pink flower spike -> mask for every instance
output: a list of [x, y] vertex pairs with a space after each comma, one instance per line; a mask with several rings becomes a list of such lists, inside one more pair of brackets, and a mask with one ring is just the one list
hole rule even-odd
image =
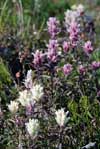
[[93, 51], [93, 49], [91, 41], [87, 41], [84, 45], [83, 49], [84, 47], [84, 52], [88, 55], [92, 53]]
[[92, 69], [95, 70], [100, 68], [100, 62], [93, 61], [91, 67], [92, 65]]
[[71, 64], [65, 64], [63, 67], [63, 71], [65, 75], [69, 75], [71, 73], [72, 69], [73, 69]]
[[86, 71], [85, 67], [82, 65], [80, 65], [78, 69], [79, 69], [79, 73], [82, 74], [84, 74]]
[[43, 56], [42, 52], [41, 52], [38, 50], [37, 50], [34, 55], [34, 59], [33, 62], [35, 66], [40, 66], [43, 60]]
[[65, 53], [68, 52], [70, 47], [69, 42], [65, 41], [63, 43], [63, 49]]
[[52, 38], [56, 38], [54, 37], [60, 32], [59, 23], [59, 21], [55, 18], [57, 17], [50, 17], [48, 21], [47, 22], [48, 31]]

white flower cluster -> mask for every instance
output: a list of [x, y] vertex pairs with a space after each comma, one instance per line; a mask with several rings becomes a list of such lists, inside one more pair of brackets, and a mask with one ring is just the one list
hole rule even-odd
[[30, 89], [31, 88], [33, 84], [32, 77], [32, 70], [28, 70], [26, 78], [24, 83], [26, 88]]
[[24, 91], [19, 92], [19, 98], [17, 99], [21, 104], [23, 106], [27, 106], [31, 104], [32, 104], [33, 101], [31, 93], [27, 90], [22, 90]]
[[22, 106], [26, 107], [34, 104], [34, 103], [39, 101], [43, 95], [43, 87], [39, 84], [34, 85], [32, 81], [32, 70], [29, 70], [26, 77], [25, 81], [25, 85], [27, 89], [24, 90], [19, 92], [19, 99], [18, 97], [17, 101], [11, 101], [9, 105], [8, 104], [8, 108], [11, 113], [15, 113], [17, 112], [19, 107], [19, 103], [17, 102], [20, 102]]
[[80, 16], [83, 12], [84, 14], [85, 9], [83, 5], [81, 4], [77, 5], [74, 5], [71, 7], [72, 9], [77, 11]]
[[29, 122], [25, 124], [26, 126], [26, 128], [28, 132], [31, 136], [37, 136], [39, 129], [39, 123], [37, 119], [29, 119]]
[[65, 13], [65, 24], [67, 28], [72, 22], [76, 22], [79, 18], [79, 17], [84, 11], [84, 6], [81, 4], [80, 3], [77, 7], [77, 5], [73, 5], [72, 8], [72, 10], [67, 10]]
[[35, 101], [39, 101], [39, 100], [43, 95], [43, 87], [39, 84], [37, 84], [31, 88], [31, 90], [32, 96]]
[[14, 101], [13, 102], [12, 100], [8, 106], [9, 111], [12, 113], [16, 113], [18, 110], [19, 106], [18, 102]]
[[34, 85], [33, 83], [32, 76], [32, 70], [29, 70], [27, 73], [27, 75], [24, 83], [26, 88], [26, 89], [20, 92], [19, 93], [19, 98], [17, 99], [21, 104], [21, 105], [26, 107], [27, 106], [35, 104], [34, 103], [39, 101], [43, 95], [43, 87], [39, 84]]
[[65, 23], [66, 27], [70, 25], [72, 22], [76, 22], [76, 20], [77, 20], [79, 16], [77, 12], [78, 11], [68, 10], [65, 12]]
[[21, 104], [23, 106], [29, 106], [31, 103], [31, 105], [35, 103], [36, 102], [38, 102], [43, 95], [43, 87], [39, 84], [35, 84], [37, 85], [32, 86], [30, 90], [24, 90], [18, 93], [21, 95], [19, 96], [18, 100]]
[[63, 126], [69, 121], [70, 117], [67, 117], [69, 112], [70, 111], [65, 112], [63, 108], [60, 109], [55, 112], [56, 116], [56, 118], [55, 116], [56, 121], [61, 128]]

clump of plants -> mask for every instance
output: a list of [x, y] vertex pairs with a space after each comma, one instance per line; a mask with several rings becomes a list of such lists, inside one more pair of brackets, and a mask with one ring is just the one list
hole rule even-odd
[[5, 104], [9, 102], [9, 101], [15, 97], [16, 97], [16, 87], [15, 89], [14, 84], [9, 71], [7, 67], [1, 57], [0, 59], [0, 94], [1, 102], [5, 107]]
[[[1, 132], [1, 146], [9, 148], [29, 148], [37, 149], [41, 148], [60, 149], [95, 148], [100, 148], [100, 130], [99, 126], [100, 122], [100, 101], [100, 82], [99, 78], [100, 72], [100, 59], [99, 50], [96, 48], [94, 40], [94, 28], [93, 24], [87, 23], [86, 16], [86, 12], [84, 6], [80, 4], [79, 6], [74, 5], [71, 10], [66, 11], [64, 21], [60, 23], [60, 21], [55, 17], [50, 17], [47, 22], [47, 29], [49, 38], [45, 42], [45, 48], [41, 47], [32, 54], [33, 58], [30, 62], [31, 69], [27, 71], [27, 74], [23, 82], [23, 86], [18, 86], [18, 98], [14, 99], [9, 102], [6, 107], [6, 111], [1, 110], [1, 125], [2, 123]], [[19, 76], [18, 74], [17, 80]]]

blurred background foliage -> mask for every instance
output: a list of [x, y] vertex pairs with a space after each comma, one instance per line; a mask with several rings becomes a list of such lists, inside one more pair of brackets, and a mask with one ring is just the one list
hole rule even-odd
[[32, 29], [34, 26], [35, 24], [36, 28], [40, 28], [41, 24], [46, 22], [49, 16], [58, 16], [61, 20], [63, 16], [63, 13], [66, 9], [71, 8], [66, 0], [58, 1], [60, 2], [55, 2], [52, 0], [29, 0], [1, 0], [0, 3], [0, 31], [2, 31], [6, 28], [10, 26], [13, 29], [18, 31], [19, 33], [24, 31], [24, 33], [28, 33], [27, 34], [32, 31]]
[[[68, 9], [70, 9], [71, 5], [80, 3], [84, 4], [87, 10], [89, 10], [89, 12], [95, 19], [95, 23], [97, 27], [96, 29], [98, 33], [99, 31], [100, 17], [99, 13], [100, 7], [100, 0], [0, 0], [0, 42], [2, 35], [4, 38], [4, 35], [8, 35], [8, 33], [15, 33], [16, 37], [21, 38], [25, 40], [29, 39], [33, 39], [34, 33], [38, 30], [41, 32], [45, 25], [48, 18], [48, 17], [52, 16], [56, 16], [61, 20], [63, 20], [64, 16], [64, 12]], [[90, 10], [91, 8], [91, 12]]]
[[100, 14], [97, 15], [98, 12], [99, 14], [100, 2], [99, 0], [1, 0], [0, 3], [0, 37], [4, 35], [4, 34], [8, 34], [8, 32], [14, 32], [19, 38], [20, 36], [23, 37], [25, 39], [30, 39], [36, 30], [36, 29], [41, 31], [44, 27], [49, 16], [56, 16], [61, 20], [63, 20], [64, 16], [64, 12], [68, 9], [70, 9], [71, 5], [81, 3], [85, 5], [86, 9], [90, 11], [91, 8], [91, 13], [94, 18], [95, 18], [96, 22], [95, 22], [97, 27], [98, 25], [97, 32], [99, 31]]

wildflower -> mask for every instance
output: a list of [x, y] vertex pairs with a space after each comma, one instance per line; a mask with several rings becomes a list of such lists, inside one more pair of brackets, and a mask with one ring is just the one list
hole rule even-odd
[[37, 119], [29, 119], [29, 122], [25, 124], [26, 126], [26, 128], [28, 132], [31, 136], [37, 136], [39, 129], [39, 123]]
[[48, 31], [52, 38], [56, 38], [55, 37], [60, 31], [59, 25], [59, 21], [54, 17], [50, 17], [47, 23], [48, 29]]
[[26, 88], [30, 89], [31, 88], [33, 83], [32, 78], [32, 70], [28, 70], [26, 78], [24, 83]]
[[48, 51], [47, 55], [48, 59], [52, 62], [56, 62], [57, 60], [58, 55], [56, 53], [53, 49], [50, 51]]
[[32, 95], [30, 91], [25, 90], [18, 93], [20, 94], [20, 95], [18, 99], [17, 99], [21, 104], [23, 106], [28, 106], [34, 102], [33, 97], [32, 99]]
[[79, 25], [77, 22], [72, 22], [69, 27], [68, 30], [69, 34], [69, 38], [72, 44], [72, 45], [76, 46], [77, 45], [78, 37], [79, 39], [79, 34], [80, 30]]
[[50, 41], [49, 39], [49, 44], [47, 45], [48, 49], [51, 49], [49, 50], [53, 49], [57, 50], [58, 46], [58, 41], [53, 39], [51, 39]]
[[49, 40], [48, 49], [47, 55], [48, 59], [52, 62], [56, 62], [58, 55], [57, 51], [58, 45], [58, 41], [56, 40]]
[[37, 84], [31, 88], [32, 97], [35, 101], [39, 101], [39, 100], [43, 95], [43, 87], [39, 84]]
[[63, 126], [69, 121], [70, 117], [67, 117], [67, 116], [69, 112], [70, 111], [64, 112], [64, 109], [62, 108], [60, 109], [59, 110], [55, 112], [56, 116], [56, 118], [55, 116], [56, 121], [61, 128]]
[[30, 104], [30, 106], [29, 104], [26, 108], [26, 114], [27, 116], [32, 115], [33, 110], [34, 106]]
[[21, 126], [23, 126], [24, 122], [22, 117], [19, 117], [17, 114], [15, 117], [15, 121], [16, 125]]
[[78, 69], [79, 69], [79, 73], [82, 74], [84, 74], [86, 71], [85, 67], [82, 65], [80, 65]]
[[87, 41], [84, 45], [83, 49], [84, 47], [84, 52], [88, 55], [92, 53], [93, 51], [93, 49], [91, 41]]
[[85, 9], [83, 5], [81, 4], [79, 4], [77, 8], [77, 12], [81, 15], [84, 13]]
[[31, 80], [32, 76], [32, 70], [30, 70], [32, 69], [28, 70], [26, 79], [27, 78], [30, 78]]
[[79, 16], [77, 12], [78, 11], [68, 10], [65, 12], [65, 26], [68, 27], [69, 27], [72, 22], [77, 22]]
[[16, 113], [18, 111], [19, 105], [18, 107], [18, 102], [14, 101], [11, 101], [9, 105], [8, 106], [9, 111], [12, 113]]
[[77, 5], [79, 6], [75, 5], [74, 5], [70, 8], [73, 8], [71, 9], [75, 11], [76, 10], [79, 15], [82, 15], [84, 13], [85, 9], [83, 5], [81, 4]]
[[70, 47], [69, 42], [65, 41], [63, 43], [63, 48], [64, 52], [68, 52], [69, 50], [69, 45]]
[[65, 64], [63, 67], [63, 71], [65, 75], [69, 75], [71, 73], [72, 69], [73, 69], [71, 64]]
[[95, 70], [100, 68], [100, 62], [93, 61], [92, 64], [92, 69], [94, 69]]
[[34, 59], [33, 62], [35, 66], [40, 66], [42, 64], [43, 60], [43, 56], [42, 52], [41, 52], [38, 50], [37, 50], [34, 55]]

